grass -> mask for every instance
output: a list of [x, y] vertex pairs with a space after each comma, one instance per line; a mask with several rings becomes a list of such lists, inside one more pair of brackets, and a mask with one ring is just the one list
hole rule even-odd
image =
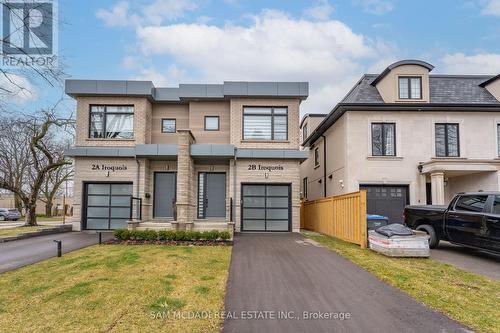
[[6, 229], [0, 229], [0, 238], [4, 237], [8, 237], [15, 236], [21, 233], [26, 233], [35, 232], [39, 230], [39, 229], [50, 228], [50, 226], [39, 226], [35, 227], [27, 226], [23, 226], [21, 227], [17, 227]]
[[[152, 245], [131, 246], [121, 245], [101, 245], [84, 249], [0, 275], [0, 326], [4, 332], [62, 332], [75, 331], [84, 332], [149, 332], [157, 331], [180, 332], [219, 332], [222, 324], [220, 313], [223, 309], [224, 298], [231, 248], [214, 246], [200, 247], [183, 247]], [[188, 318], [189, 314], [206, 312], [213, 315], [200, 318]], [[174, 316], [175, 312], [184, 314], [183, 318]]]
[[342, 241], [332, 237], [310, 232], [304, 232], [305, 236], [325, 245], [339, 254], [347, 258], [389, 284], [402, 290], [432, 308], [478, 331], [500, 333], [500, 281], [492, 280], [478, 274], [470, 273], [447, 264], [440, 263], [431, 259], [419, 258], [390, 258], [379, 254], [367, 249], [362, 249], [356, 245]]

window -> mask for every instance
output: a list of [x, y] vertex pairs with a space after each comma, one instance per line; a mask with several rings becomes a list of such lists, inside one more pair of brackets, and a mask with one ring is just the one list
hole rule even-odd
[[288, 115], [288, 111], [286, 107], [278, 107], [274, 108], [270, 107], [244, 107], [243, 114], [243, 140], [287, 140]]
[[162, 133], [175, 133], [176, 131], [176, 119], [162, 119]]
[[303, 179], [303, 198], [307, 199], [307, 192], [308, 178], [306, 177], [304, 178]]
[[371, 127], [372, 143], [372, 156], [396, 156], [395, 141], [395, 123], [372, 123]]
[[492, 213], [498, 215], [500, 215], [500, 196], [495, 196], [494, 198], [493, 205], [493, 209]]
[[134, 106], [122, 106], [100, 105], [94, 105], [90, 107], [90, 117], [89, 138], [96, 138], [121, 139], [133, 139], [133, 126]]
[[307, 126], [308, 128], [307, 124], [308, 123], [304, 124], [302, 129], [303, 133], [303, 141], [307, 139], [307, 134], [308, 136], [307, 130], [308, 132]]
[[459, 157], [459, 125], [451, 123], [446, 123], [442, 124], [435, 124], [435, 135], [436, 157]]
[[497, 153], [499, 157], [500, 155], [500, 124], [497, 124]]
[[205, 116], [205, 123], [204, 127], [205, 131], [219, 131], [219, 116]]
[[315, 167], [317, 167], [321, 164], [320, 163], [319, 148], [315, 148], [314, 153], [314, 163]]
[[421, 92], [422, 88], [422, 81], [421, 77], [399, 77], [399, 99], [422, 99], [422, 94]]
[[478, 212], [482, 212], [485, 206], [488, 196], [486, 195], [470, 195], [468, 196], [461, 196], [457, 201], [455, 205], [455, 210], [464, 211]]

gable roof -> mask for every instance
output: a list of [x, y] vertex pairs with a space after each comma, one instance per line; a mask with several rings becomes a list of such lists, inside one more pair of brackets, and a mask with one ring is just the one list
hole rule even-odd
[[371, 84], [374, 86], [380, 81], [392, 70], [397, 67], [405, 65], [415, 65], [424, 67], [431, 71], [434, 69], [434, 66], [426, 62], [420, 60], [408, 59], [406, 60], [402, 60], [394, 63], [390, 65], [381, 73], [373, 80]]
[[492, 77], [485, 81], [480, 84], [481, 87], [485, 87], [489, 84], [497, 80], [498, 79], [500, 79], [500, 74], [497, 75]]

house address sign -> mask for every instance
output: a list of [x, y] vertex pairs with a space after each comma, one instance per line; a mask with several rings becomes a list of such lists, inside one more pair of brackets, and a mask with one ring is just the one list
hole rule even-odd
[[109, 171], [113, 172], [118, 171], [125, 171], [127, 170], [127, 166], [123, 164], [122, 165], [118, 165], [98, 164], [92, 164], [91, 166], [91, 170], [94, 171]]
[[280, 171], [284, 170], [284, 167], [281, 165], [267, 165], [253, 164], [249, 164], [248, 166], [248, 170], [251, 171]]

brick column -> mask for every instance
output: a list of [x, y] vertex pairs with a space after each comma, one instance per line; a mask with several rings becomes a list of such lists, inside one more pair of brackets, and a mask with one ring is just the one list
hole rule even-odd
[[177, 217], [176, 219], [177, 223], [177, 229], [190, 229], [193, 223], [193, 219], [195, 207], [192, 190], [194, 166], [192, 158], [190, 154], [190, 145], [195, 142], [195, 140], [192, 134], [189, 130], [178, 130], [178, 150], [177, 183], [177, 197], [176, 201]]

